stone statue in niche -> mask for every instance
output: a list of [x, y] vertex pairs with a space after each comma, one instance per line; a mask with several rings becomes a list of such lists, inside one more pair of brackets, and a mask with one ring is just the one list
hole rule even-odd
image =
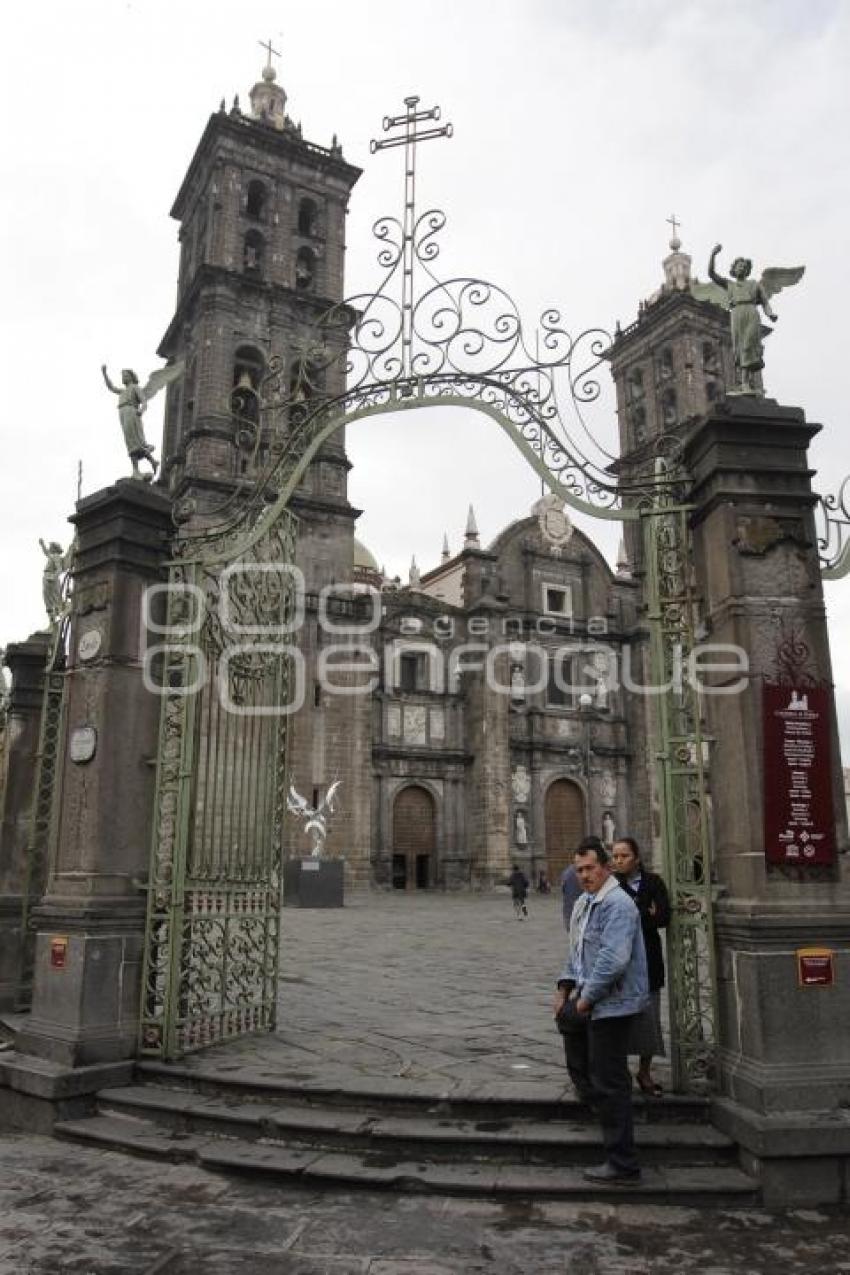
[[606, 811], [603, 816], [601, 821], [602, 833], [602, 840], [605, 845], [609, 846], [613, 844], [615, 836], [615, 822], [610, 811]]
[[609, 686], [609, 659], [604, 653], [600, 652], [594, 656], [594, 679], [595, 683], [594, 698], [594, 707], [598, 709], [604, 709], [608, 708]]
[[528, 841], [528, 831], [527, 822], [525, 814], [522, 810], [517, 810], [515, 818], [515, 840], [518, 845], [526, 845]]
[[524, 803], [528, 801], [531, 789], [531, 782], [529, 774], [527, 770], [524, 766], [520, 765], [515, 768], [512, 777], [512, 789], [514, 800], [519, 803]]

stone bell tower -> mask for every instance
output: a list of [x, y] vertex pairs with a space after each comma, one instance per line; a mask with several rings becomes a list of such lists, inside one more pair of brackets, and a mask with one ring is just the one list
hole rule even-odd
[[[264, 381], [272, 358], [281, 360], [281, 388], [288, 393], [316, 320], [343, 297], [346, 204], [361, 171], [345, 161], [335, 137], [330, 148], [307, 141], [287, 111], [287, 97], [270, 62], [250, 92], [250, 111], [242, 112], [238, 97], [210, 117], [170, 212], [179, 223], [180, 258], [176, 310], [159, 347], [163, 358], [185, 360], [185, 374], [167, 393], [163, 447], [164, 477], [179, 508], [182, 500], [201, 518], [220, 508], [234, 489], [264, 472], [282, 445], [288, 424], [285, 413], [264, 411]], [[311, 587], [350, 577], [354, 512], [347, 502], [347, 461], [341, 431], [312, 467], [292, 508], [302, 520], [301, 538], [310, 539], [318, 523], [323, 526], [323, 553], [311, 555]], [[333, 368], [318, 388], [335, 393], [342, 389], [343, 368]]]
[[[282, 394], [301, 404], [315, 393], [339, 394], [344, 390], [345, 358], [326, 369], [305, 367], [317, 320], [344, 298], [345, 221], [349, 196], [362, 171], [345, 161], [336, 137], [328, 148], [307, 140], [289, 113], [287, 95], [279, 83], [270, 55], [244, 112], [236, 98], [209, 118], [170, 213], [179, 223], [180, 258], [176, 310], [159, 347], [162, 358], [185, 360], [184, 377], [168, 389], [163, 445], [164, 479], [174, 497], [176, 516], [209, 522], [238, 490], [268, 474], [286, 441], [291, 406], [269, 411], [266, 403]], [[344, 780], [341, 804], [328, 837], [328, 851], [368, 857], [368, 802], [353, 793], [369, 790], [365, 741], [367, 699], [324, 695], [317, 675], [325, 634], [318, 619], [317, 596], [325, 585], [351, 586], [354, 567], [354, 525], [359, 512], [348, 501], [344, 429], [326, 442], [288, 505], [298, 519], [297, 563], [306, 581], [305, 620], [297, 640], [304, 659], [305, 703], [293, 718], [289, 744], [291, 782], [314, 805], [337, 777]], [[287, 852], [298, 853], [307, 845], [298, 822], [289, 820], [285, 832]], [[272, 359], [282, 370], [276, 386], [267, 381]]]
[[[620, 456], [610, 469], [624, 487], [624, 503], [629, 504], [628, 486], [652, 477], [659, 454], [670, 455], [671, 447], [657, 447], [660, 435], [684, 436], [689, 422], [704, 415], [725, 398], [726, 386], [735, 383], [728, 311], [692, 295], [692, 257], [684, 251], [674, 216], [668, 254], [662, 260], [663, 282], [639, 306], [636, 320], [624, 328], [617, 324], [609, 358], [616, 390]], [[635, 826], [646, 844], [658, 843], [660, 795], [655, 770], [651, 766], [635, 773], [632, 791]], [[630, 738], [636, 755], [653, 756], [659, 745], [658, 726], [652, 697], [630, 696], [627, 702]], [[624, 523], [617, 571], [644, 580], [643, 526], [638, 521]], [[642, 622], [632, 653], [633, 669], [639, 684], [650, 682], [649, 632]], [[647, 597], [643, 594], [641, 612], [643, 616]]]
[[725, 395], [726, 386], [734, 381], [728, 311], [712, 303], [695, 299], [689, 288], [696, 280], [691, 271], [692, 257], [682, 250], [682, 242], [675, 232], [671, 238], [669, 254], [663, 259], [664, 280], [660, 287], [641, 303], [636, 321], [626, 328], [617, 327], [610, 357], [616, 387], [621, 457], [628, 465], [638, 463], [641, 453], [654, 438], [707, 411]]
[[[691, 284], [698, 281], [692, 273], [692, 257], [683, 250], [676, 219], [670, 218], [673, 228], [668, 254], [662, 261], [664, 276], [661, 286], [639, 305], [637, 319], [623, 329], [618, 322], [609, 357], [616, 390], [620, 457], [613, 468], [624, 485], [651, 472], [657, 455], [655, 444], [661, 434], [679, 432], [686, 422], [709, 411], [725, 397], [727, 385], [735, 383], [728, 312], [711, 302], [698, 299], [691, 294]], [[637, 526], [625, 526], [626, 555], [633, 569], [639, 571], [643, 554]]]

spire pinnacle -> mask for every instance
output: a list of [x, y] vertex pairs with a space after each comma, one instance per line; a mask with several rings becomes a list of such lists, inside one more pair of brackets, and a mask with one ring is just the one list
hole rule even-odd
[[473, 547], [477, 548], [479, 545], [479, 534], [476, 522], [473, 506], [469, 504], [468, 514], [465, 532], [464, 547]]
[[449, 560], [451, 556], [450, 551], [447, 533], [444, 533], [441, 555], [441, 561], [445, 562]]

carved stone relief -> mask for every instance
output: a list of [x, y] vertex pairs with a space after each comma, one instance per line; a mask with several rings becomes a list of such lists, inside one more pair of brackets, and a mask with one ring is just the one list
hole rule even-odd
[[407, 743], [423, 745], [427, 743], [427, 709], [423, 706], [405, 706], [403, 715], [404, 725], [404, 739]]

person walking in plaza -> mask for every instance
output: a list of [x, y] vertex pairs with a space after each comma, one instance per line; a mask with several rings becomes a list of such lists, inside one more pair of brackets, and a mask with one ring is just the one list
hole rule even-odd
[[529, 881], [517, 864], [513, 864], [511, 873], [508, 879], [508, 883], [511, 889], [514, 911], [518, 920], [529, 918], [526, 900], [529, 888]]
[[665, 1052], [661, 1027], [660, 1002], [665, 979], [665, 970], [660, 931], [668, 926], [671, 913], [669, 896], [663, 877], [643, 867], [637, 841], [630, 837], [616, 839], [612, 849], [612, 860], [614, 871], [621, 885], [635, 901], [639, 913], [646, 953], [650, 1002], [646, 1009], [635, 1021], [628, 1053], [639, 1055], [639, 1065], [635, 1080], [641, 1091], [649, 1096], [661, 1096], [663, 1088], [653, 1080], [651, 1072], [652, 1056], [664, 1057]]
[[585, 840], [575, 854], [574, 864], [583, 892], [573, 909], [565, 964], [559, 978], [553, 1007], [558, 1027], [563, 1035], [568, 1072], [579, 1099], [593, 1106], [601, 1122], [605, 1162], [583, 1174], [590, 1181], [613, 1184], [638, 1180], [640, 1173], [633, 1135], [632, 1082], [627, 1059], [630, 1034], [634, 1020], [649, 1002], [646, 959], [638, 909], [611, 871], [609, 859], [602, 843]]

